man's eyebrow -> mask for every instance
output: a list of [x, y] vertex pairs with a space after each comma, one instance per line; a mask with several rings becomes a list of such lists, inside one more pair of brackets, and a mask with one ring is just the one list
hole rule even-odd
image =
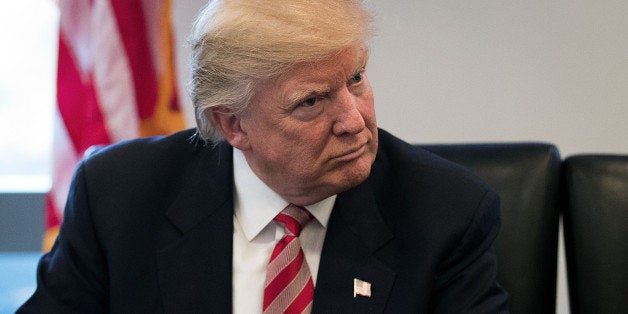
[[360, 55], [357, 69], [355, 70], [359, 71], [365, 69], [368, 63], [369, 59], [370, 53], [369, 49], [365, 48], [364, 47], [360, 53]]
[[286, 100], [288, 104], [293, 104], [304, 100], [308, 98], [313, 96], [329, 94], [331, 90], [328, 86], [322, 85], [312, 85], [296, 91], [291, 92], [287, 95]]
[[360, 72], [361, 72], [365, 71], [367, 66], [369, 57], [368, 50], [364, 49], [358, 59], [358, 62], [355, 63], [355, 67], [354, 68], [353, 73], [351, 73], [352, 76]]

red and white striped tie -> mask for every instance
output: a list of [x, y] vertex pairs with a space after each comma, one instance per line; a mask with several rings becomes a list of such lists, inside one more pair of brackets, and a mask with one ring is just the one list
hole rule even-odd
[[276, 216], [274, 220], [284, 225], [286, 234], [276, 245], [272, 253], [267, 269], [264, 294], [263, 313], [311, 313], [314, 288], [311, 274], [298, 238], [302, 228], [313, 216], [304, 208], [289, 204], [281, 213]]

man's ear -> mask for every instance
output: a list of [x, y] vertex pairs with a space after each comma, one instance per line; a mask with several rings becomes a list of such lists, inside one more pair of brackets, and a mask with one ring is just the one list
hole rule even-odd
[[248, 134], [241, 128], [241, 115], [230, 112], [229, 110], [220, 106], [211, 108], [211, 114], [215, 125], [219, 130], [224, 139], [237, 149], [244, 151], [249, 149]]

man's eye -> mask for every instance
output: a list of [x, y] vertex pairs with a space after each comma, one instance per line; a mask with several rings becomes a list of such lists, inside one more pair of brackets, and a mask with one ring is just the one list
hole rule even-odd
[[352, 81], [355, 83], [358, 83], [362, 81], [363, 79], [363, 72], [361, 71], [357, 73], [352, 77]]
[[291, 109], [290, 114], [293, 118], [302, 121], [310, 121], [317, 118], [324, 111], [325, 103], [328, 101], [326, 96], [314, 97], [310, 97], [298, 102], [298, 104]]
[[313, 97], [311, 98], [306, 99], [300, 104], [304, 106], [308, 106], [310, 107], [315, 105], [318, 100], [318, 99]]

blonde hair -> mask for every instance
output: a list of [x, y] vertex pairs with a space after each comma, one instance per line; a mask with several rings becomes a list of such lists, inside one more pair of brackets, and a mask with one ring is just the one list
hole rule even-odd
[[235, 114], [245, 109], [255, 91], [256, 83], [282, 74], [289, 68], [299, 63], [319, 60], [348, 47], [360, 44], [365, 45], [372, 34], [372, 17], [360, 0], [214, 0], [209, 2], [197, 18], [191, 38], [192, 52], [192, 79], [190, 92], [195, 109], [195, 113], [199, 136], [206, 140], [221, 141], [222, 137], [211, 119], [211, 107], [220, 106]]

